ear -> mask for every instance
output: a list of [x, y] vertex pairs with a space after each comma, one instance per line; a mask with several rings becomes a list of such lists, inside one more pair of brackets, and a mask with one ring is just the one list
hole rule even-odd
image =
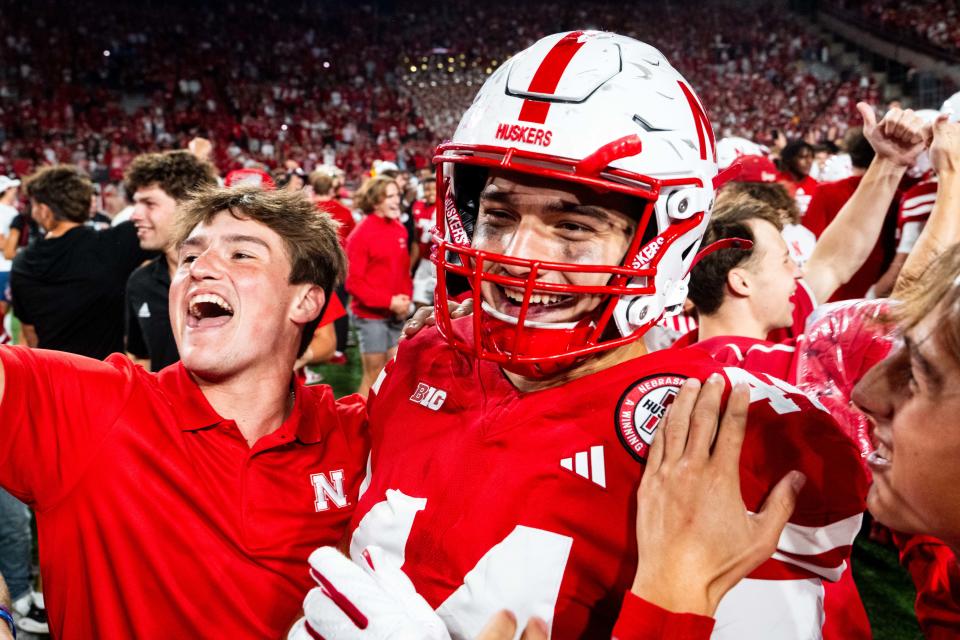
[[737, 297], [750, 297], [752, 290], [752, 276], [746, 268], [735, 267], [728, 272], [726, 284], [729, 290]]
[[295, 323], [299, 325], [304, 325], [316, 319], [320, 315], [327, 297], [320, 286], [313, 284], [297, 285], [297, 291], [294, 299], [294, 303], [290, 313], [290, 319]]

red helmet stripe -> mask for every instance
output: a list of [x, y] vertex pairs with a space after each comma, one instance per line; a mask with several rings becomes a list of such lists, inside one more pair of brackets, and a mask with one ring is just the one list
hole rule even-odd
[[679, 85], [687, 100], [692, 113], [698, 137], [701, 159], [705, 161], [708, 157], [708, 153], [706, 147], [706, 138], [710, 138], [709, 139], [713, 162], [717, 162], [716, 151], [716, 143], [713, 130], [701, 104], [690, 88], [683, 82], [678, 80]]
[[[579, 41], [582, 31], [574, 31], [561, 38], [549, 51], [535, 73], [528, 88], [529, 92], [548, 95], [552, 95], [555, 91], [563, 74], [574, 56], [584, 43]], [[531, 99], [525, 99], [519, 117], [521, 121], [544, 124], [550, 107], [550, 103]]]

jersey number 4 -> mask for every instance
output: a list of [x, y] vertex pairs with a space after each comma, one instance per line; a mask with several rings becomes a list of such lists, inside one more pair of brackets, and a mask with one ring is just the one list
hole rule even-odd
[[[530, 617], [537, 616], [551, 624], [572, 543], [572, 538], [544, 530], [518, 525], [501, 541], [490, 549], [464, 577], [463, 582], [436, 610], [454, 639], [476, 637], [494, 613], [507, 607], [516, 615], [519, 629], [523, 629]], [[427, 499], [408, 496], [397, 490], [387, 490], [383, 501], [375, 505], [362, 519], [353, 535], [350, 548], [351, 556], [356, 560], [368, 545], [378, 545], [402, 567], [404, 561], [406, 546], [417, 514], [427, 508]]]

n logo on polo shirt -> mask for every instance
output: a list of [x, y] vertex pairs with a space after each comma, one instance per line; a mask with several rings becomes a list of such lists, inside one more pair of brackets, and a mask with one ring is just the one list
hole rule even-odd
[[345, 508], [349, 503], [344, 491], [343, 484], [344, 473], [342, 469], [339, 469], [329, 472], [329, 479], [325, 473], [316, 473], [310, 475], [310, 479], [315, 491], [316, 498], [315, 503], [315, 511], [320, 512], [328, 510], [330, 506], [331, 501], [336, 508]]

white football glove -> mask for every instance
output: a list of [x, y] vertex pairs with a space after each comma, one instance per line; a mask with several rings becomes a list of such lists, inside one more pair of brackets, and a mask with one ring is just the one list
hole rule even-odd
[[412, 583], [399, 567], [392, 563], [380, 547], [370, 546], [364, 549], [359, 560], [355, 563], [332, 547], [317, 548], [309, 557], [311, 575], [319, 586], [308, 592], [303, 604], [305, 617], [298, 620], [288, 635], [288, 640], [433, 640], [451, 640], [446, 627], [431, 607], [416, 591]]

